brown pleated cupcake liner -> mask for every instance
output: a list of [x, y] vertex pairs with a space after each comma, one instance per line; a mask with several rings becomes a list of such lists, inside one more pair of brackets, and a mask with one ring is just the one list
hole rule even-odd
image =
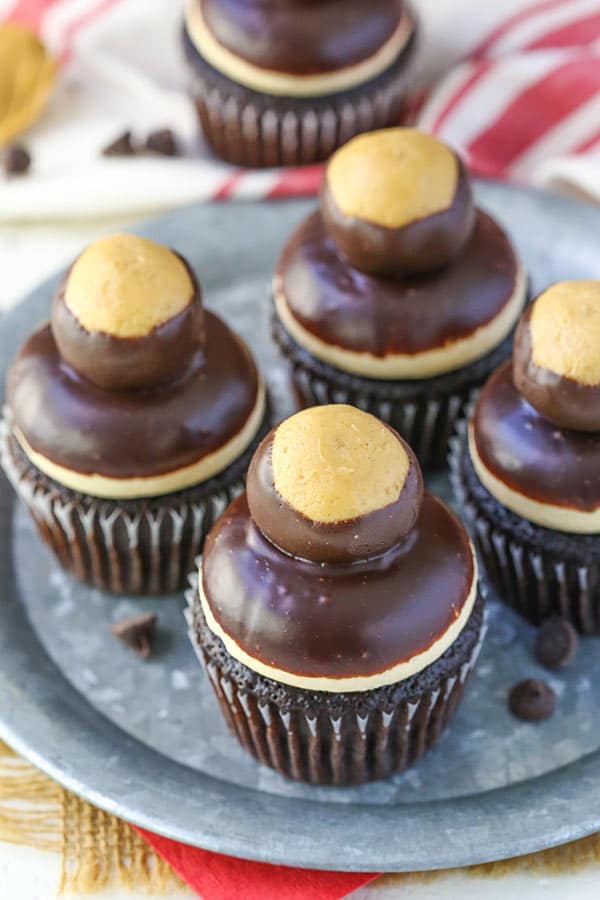
[[[252, 680], [244, 677], [237, 679], [224, 671], [214, 653], [200, 644], [196, 631], [198, 598], [197, 575], [186, 595], [188, 606], [186, 613], [191, 643], [206, 671], [224, 717], [230, 730], [244, 748], [261, 763], [290, 778], [314, 785], [350, 786], [388, 777], [411, 766], [435, 743], [455, 712], [480, 651], [487, 627], [484, 621], [468, 656], [449, 674], [436, 678], [432, 687], [413, 697], [391, 704], [388, 692], [380, 688], [378, 702], [339, 709], [336, 713], [324, 704], [319, 705], [319, 694], [310, 692], [310, 708], [289, 699], [308, 692], [269, 683], [280, 690], [270, 691], [272, 699], [268, 699], [252, 685]], [[242, 664], [237, 664], [237, 669], [248, 672]]]
[[411, 446], [423, 469], [436, 470], [446, 466], [450, 439], [462, 417], [475, 389], [483, 384], [489, 375], [511, 354], [512, 334], [485, 356], [470, 363], [462, 369], [414, 382], [403, 380], [375, 380], [345, 372], [315, 357], [299, 345], [288, 333], [274, 311], [271, 321], [273, 338], [290, 367], [291, 379], [297, 402], [302, 407], [337, 403], [350, 404], [376, 416], [394, 428]]
[[[243, 490], [245, 470], [255, 445], [219, 476], [204, 485], [161, 497], [119, 502], [83, 495], [62, 487], [45, 476], [27, 460], [12, 434], [7, 415], [0, 423], [0, 462], [16, 493], [28, 508], [42, 538], [65, 569], [80, 580], [100, 589], [117, 593], [159, 595], [181, 590], [187, 584], [187, 576], [211, 526], [233, 498]], [[212, 483], [215, 488], [207, 492], [206, 486]]]
[[[386, 382], [381, 382], [371, 389], [368, 380], [339, 371], [325, 364], [307, 364], [302, 353], [297, 353], [295, 346], [280, 324], [274, 318], [273, 323], [274, 338], [291, 366], [291, 375], [297, 402], [303, 407], [339, 403], [348, 404], [373, 414], [391, 426], [409, 443], [416, 455], [422, 468], [431, 470], [445, 466], [451, 437], [471, 395], [474, 385], [473, 380], [462, 386], [456, 386], [445, 394], [430, 395], [424, 392], [409, 399], [394, 395], [392, 381], [386, 398]], [[486, 373], [481, 373], [476, 382], [483, 382]], [[324, 375], [318, 374], [318, 369], [324, 370]]]
[[410, 42], [394, 64], [380, 76], [363, 85], [348, 91], [317, 98], [295, 98], [275, 97], [253, 91], [231, 81], [210, 67], [186, 41], [186, 47], [193, 75], [190, 88], [204, 135], [216, 155], [229, 162], [242, 167], [263, 167], [296, 166], [324, 161], [340, 146], [360, 133], [399, 124], [402, 106], [409, 84], [409, 75], [416, 37], [414, 31]]
[[566, 535], [528, 522], [500, 505], [478, 480], [478, 490], [487, 500], [484, 506], [472, 492], [465, 476], [465, 463], [468, 452], [467, 429], [468, 416], [458, 423], [456, 436], [452, 439], [449, 457], [451, 483], [466, 524], [469, 528], [488, 579], [499, 599], [512, 608], [533, 624], [538, 625], [547, 618], [558, 615], [566, 619], [583, 634], [600, 634], [600, 559], [586, 562], [584, 545], [588, 536]]

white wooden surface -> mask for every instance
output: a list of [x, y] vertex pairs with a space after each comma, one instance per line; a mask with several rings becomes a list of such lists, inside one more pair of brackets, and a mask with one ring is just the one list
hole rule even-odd
[[[403, 882], [395, 886], [378, 886], [376, 882], [371, 886], [358, 890], [351, 895], [351, 900], [459, 900], [505, 900], [512, 897], [518, 900], [596, 900], [600, 894], [600, 866], [589, 866], [578, 873], [544, 876], [522, 874], [495, 879], [488, 879], [466, 875], [460, 872], [444, 874], [431, 880]], [[58, 856], [0, 843], [0, 895], [3, 900], [54, 900], [60, 875], [60, 861]], [[108, 890], [94, 895], [68, 894], [66, 900], [140, 900], [148, 894]], [[189, 900], [196, 895], [184, 889], [163, 896], [161, 900]]]

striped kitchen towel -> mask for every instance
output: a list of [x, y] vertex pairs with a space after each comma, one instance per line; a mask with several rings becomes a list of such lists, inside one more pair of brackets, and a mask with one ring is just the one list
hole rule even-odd
[[[37, 30], [63, 64], [58, 88], [45, 115], [26, 137], [36, 162], [30, 178], [3, 183], [0, 193], [0, 219], [104, 216], [143, 213], [204, 199], [267, 198], [313, 194], [319, 189], [322, 167], [287, 170], [237, 171], [211, 157], [199, 136], [195, 116], [185, 92], [185, 73], [179, 50], [180, 4], [165, 0], [142, 3], [137, 0], [0, 0], [0, 17], [20, 21]], [[419, 91], [406, 111], [419, 126], [436, 133], [461, 150], [474, 173], [574, 192], [600, 202], [600, 0], [498, 0], [494, 5], [465, 0], [421, 0], [416, 4], [425, 23]], [[187, 152], [184, 159], [103, 159], [99, 150], [126, 127], [142, 135], [165, 125], [175, 128]], [[438, 61], [443, 60], [447, 70], [439, 74]]]

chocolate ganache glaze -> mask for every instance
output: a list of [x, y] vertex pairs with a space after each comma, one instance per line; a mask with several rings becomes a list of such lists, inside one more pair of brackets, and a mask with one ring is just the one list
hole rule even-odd
[[419, 519], [403, 541], [379, 557], [362, 563], [318, 564], [294, 558], [275, 547], [252, 521], [245, 493], [233, 502], [210, 534], [205, 545], [202, 588], [206, 604], [223, 631], [250, 656], [280, 670], [310, 677], [338, 678], [375, 675], [428, 650], [458, 618], [471, 593], [475, 576], [474, 560], [467, 534], [452, 513], [437, 499], [425, 491]]
[[104, 390], [78, 374], [62, 360], [49, 325], [44, 326], [28, 339], [10, 370], [7, 393], [15, 425], [33, 449], [55, 463], [78, 472], [118, 478], [151, 476], [168, 472], [191, 464], [221, 447], [241, 430], [256, 405], [259, 389], [259, 376], [248, 349], [219, 318], [205, 311], [205, 337], [204, 354], [196, 357], [184, 376], [171, 384], [152, 389], [124, 390]]
[[248, 348], [217, 316], [203, 311], [199, 284], [187, 263], [172, 250], [148, 239], [129, 234], [113, 234], [93, 243], [72, 264], [55, 295], [50, 324], [40, 328], [26, 341], [9, 372], [7, 390], [14, 435], [31, 462], [45, 474], [73, 490], [108, 498], [155, 496], [197, 484], [226, 468], [247, 446], [260, 426], [264, 411], [264, 387]]
[[591, 513], [600, 507], [600, 435], [567, 429], [560, 429], [534, 408], [519, 392], [514, 384], [512, 363], [508, 361], [492, 376], [482, 391], [474, 413], [471, 428], [471, 441], [484, 468], [514, 492], [541, 503]]
[[325, 343], [356, 352], [368, 353], [378, 357], [396, 354], [415, 354], [438, 348], [468, 336], [497, 317], [513, 296], [517, 282], [518, 264], [506, 234], [486, 212], [478, 211], [472, 235], [461, 255], [442, 270], [426, 275], [393, 278], [371, 276], [349, 266], [341, 256], [318, 211], [311, 215], [296, 229], [285, 247], [276, 270], [275, 291], [280, 291], [292, 315], [306, 330]]
[[225, 48], [245, 60], [261, 68], [297, 75], [310, 75], [330, 72], [355, 65], [374, 55], [393, 35], [401, 20], [404, 6], [403, 0], [374, 0], [366, 5], [363, 0], [261, 0], [194, 0], [199, 3], [204, 20], [216, 40]]
[[373, 678], [390, 683], [424, 668], [441, 655], [458, 635], [471, 613], [476, 593], [476, 568], [471, 544], [464, 528], [442, 503], [424, 490], [416, 457], [396, 432], [373, 416], [348, 405], [309, 407], [277, 426], [257, 450], [248, 474], [247, 493], [234, 501], [209, 534], [201, 568], [200, 596], [208, 626], [224, 641], [227, 651], [244, 663], [286, 684], [294, 679], [319, 679], [308, 685], [317, 690], [337, 689], [327, 679], [353, 679], [351, 691], [374, 687]]

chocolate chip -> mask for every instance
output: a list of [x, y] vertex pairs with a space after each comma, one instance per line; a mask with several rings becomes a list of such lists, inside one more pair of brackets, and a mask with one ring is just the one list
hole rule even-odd
[[7, 175], [22, 175], [28, 172], [31, 166], [31, 156], [25, 147], [19, 144], [15, 144], [8, 147], [4, 157], [4, 167]]
[[577, 633], [571, 623], [561, 617], [553, 617], [543, 623], [538, 632], [535, 645], [535, 656], [542, 665], [549, 669], [558, 669], [568, 664], [575, 654], [578, 642]]
[[131, 156], [135, 155], [136, 151], [132, 139], [132, 135], [130, 131], [126, 131], [115, 139], [102, 150], [102, 155], [108, 157]]
[[509, 694], [508, 703], [511, 713], [518, 718], [526, 721], [535, 722], [543, 720], [551, 716], [556, 706], [557, 698], [552, 688], [544, 681], [537, 679], [526, 679], [514, 685]]
[[146, 149], [153, 153], [165, 156], [172, 157], [180, 155], [180, 151], [177, 140], [172, 130], [168, 128], [155, 131], [150, 134], [146, 141]]
[[114, 623], [111, 627], [112, 634], [145, 659], [150, 656], [158, 617], [152, 613], [147, 613], [136, 616], [126, 618]]

